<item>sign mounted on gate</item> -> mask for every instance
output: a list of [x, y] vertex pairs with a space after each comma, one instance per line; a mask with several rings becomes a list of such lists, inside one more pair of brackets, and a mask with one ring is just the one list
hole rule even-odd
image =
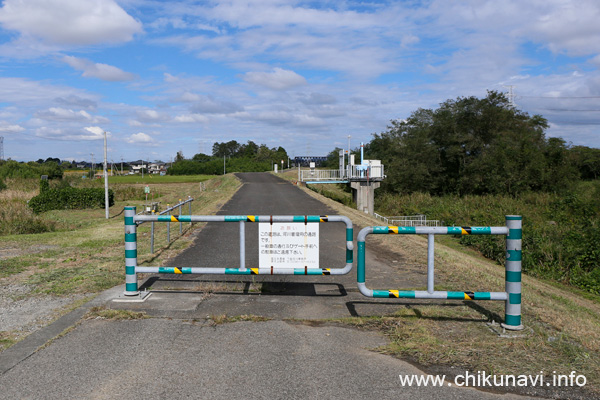
[[259, 266], [262, 268], [319, 268], [319, 223], [259, 223]]

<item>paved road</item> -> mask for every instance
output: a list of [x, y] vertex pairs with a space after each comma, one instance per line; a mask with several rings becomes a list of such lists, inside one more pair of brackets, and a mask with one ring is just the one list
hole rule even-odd
[[[515, 398], [455, 387], [432, 388], [401, 387], [398, 375], [421, 374], [416, 368], [400, 360], [371, 351], [387, 342], [380, 334], [331, 325], [292, 321], [288, 318], [312, 319], [391, 312], [398, 306], [388, 301], [378, 302], [363, 298], [355, 289], [355, 274], [345, 276], [311, 277], [261, 276], [236, 279], [211, 276], [169, 276], [149, 280], [153, 293], [145, 303], [125, 304], [106, 301], [107, 307], [145, 310], [156, 318], [120, 322], [97, 320], [84, 321], [50, 345], [17, 363], [0, 376], [1, 398], [95, 399], [131, 397], [221, 399], [230, 398], [309, 399], [398, 398], [402, 399], [459, 398], [498, 399]], [[245, 184], [220, 213], [229, 214], [331, 214], [331, 210], [293, 186], [267, 174], [239, 174]], [[198, 234], [194, 247], [169, 263], [176, 266], [232, 266], [238, 263], [237, 224], [209, 225]], [[344, 224], [322, 224], [322, 266], [337, 266], [343, 258]], [[274, 318], [266, 322], [242, 322], [213, 325], [205, 316], [223, 314], [232, 315], [251, 314]], [[392, 275], [384, 254], [379, 259], [373, 256], [368, 261], [375, 271], [372, 278], [383, 280]], [[247, 223], [247, 266], [257, 263], [257, 250], [251, 242], [253, 228]], [[117, 288], [104, 294], [104, 298], [123, 289]]]

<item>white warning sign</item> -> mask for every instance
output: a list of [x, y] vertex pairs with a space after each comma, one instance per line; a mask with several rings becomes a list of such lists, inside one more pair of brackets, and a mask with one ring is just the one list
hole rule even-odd
[[280, 267], [281, 268], [319, 268], [319, 223], [310, 223], [306, 224], [302, 223], [259, 223], [259, 264], [260, 268]]

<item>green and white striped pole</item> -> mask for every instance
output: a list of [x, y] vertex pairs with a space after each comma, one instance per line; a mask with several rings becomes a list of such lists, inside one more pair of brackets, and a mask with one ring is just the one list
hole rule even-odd
[[137, 263], [137, 226], [134, 220], [136, 213], [136, 207], [132, 206], [126, 206], [124, 219], [125, 223], [125, 252], [126, 286], [124, 294], [126, 296], [134, 296], [139, 295], [136, 271]]
[[521, 280], [522, 270], [522, 217], [515, 215], [506, 215], [506, 225], [509, 230], [506, 241], [505, 282], [505, 289], [508, 296], [506, 302], [505, 317], [505, 321], [502, 325], [505, 329], [512, 330], [520, 330], [524, 329], [521, 319], [521, 304], [522, 284]]

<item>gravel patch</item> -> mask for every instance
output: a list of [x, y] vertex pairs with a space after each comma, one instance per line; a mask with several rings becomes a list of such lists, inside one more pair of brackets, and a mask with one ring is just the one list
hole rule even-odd
[[34, 287], [30, 285], [12, 284], [0, 286], [0, 331], [15, 331], [15, 333], [20, 333], [24, 336], [32, 332], [45, 326], [56, 318], [61, 310], [72, 303], [85, 297], [85, 295], [81, 294], [61, 297], [32, 293]]

